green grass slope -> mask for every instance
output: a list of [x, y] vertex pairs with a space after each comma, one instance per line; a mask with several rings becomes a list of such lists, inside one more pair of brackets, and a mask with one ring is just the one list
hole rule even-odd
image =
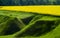
[[0, 38], [60, 38], [60, 16], [49, 15], [45, 14], [41, 14], [31, 13], [32, 12], [28, 13], [20, 11], [12, 11], [4, 10], [0, 10]]

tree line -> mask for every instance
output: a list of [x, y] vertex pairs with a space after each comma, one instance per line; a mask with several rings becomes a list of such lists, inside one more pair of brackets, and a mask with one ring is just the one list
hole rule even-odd
[[60, 0], [0, 0], [0, 5], [4, 5], [2, 6], [7, 5], [60, 5]]

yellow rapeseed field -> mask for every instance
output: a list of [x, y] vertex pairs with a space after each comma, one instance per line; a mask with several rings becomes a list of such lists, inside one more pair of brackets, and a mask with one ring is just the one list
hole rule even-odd
[[0, 6], [1, 7], [0, 10], [12, 10], [21, 11], [32, 12], [45, 14], [49, 14], [56, 15], [60, 15], [60, 6], [56, 5], [58, 6], [48, 5], [49, 6], [46, 5], [44, 6]]

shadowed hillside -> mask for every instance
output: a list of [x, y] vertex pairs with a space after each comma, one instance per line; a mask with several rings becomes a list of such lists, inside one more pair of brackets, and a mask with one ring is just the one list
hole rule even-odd
[[60, 0], [0, 0], [0, 5], [60, 5]]
[[[31, 38], [35, 37], [36, 38], [36, 37], [39, 37], [40, 38], [41, 36], [45, 36], [44, 38], [46, 38], [46, 36], [45, 35], [48, 34], [47, 36], [51, 36], [55, 34], [55, 36], [52, 37], [60, 37], [60, 29], [59, 28], [60, 27], [60, 16], [55, 16], [55, 15], [48, 15], [48, 14], [37, 14], [37, 13], [32, 13], [30, 12], [30, 13], [27, 13], [27, 12], [22, 12], [22, 11], [7, 11], [7, 10], [0, 10], [0, 38], [4, 37], [4, 38], [20, 38], [21, 36], [22, 38], [25, 37], [25, 38], [31, 37]], [[55, 31], [55, 30], [57, 30]], [[56, 34], [58, 34], [56, 35]], [[59, 27], [58, 26], [59, 26]], [[51, 35], [50, 34], [51, 34]], [[48, 37], [47, 38], [48, 38]], [[50, 37], [49, 38], [50, 38]]]

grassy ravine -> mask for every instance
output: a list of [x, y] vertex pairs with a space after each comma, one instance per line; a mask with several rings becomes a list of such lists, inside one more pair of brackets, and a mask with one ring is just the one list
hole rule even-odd
[[12, 11], [4, 10], [0, 10], [0, 38], [60, 38], [60, 16], [50, 15], [45, 14], [47, 15], [44, 14], [40, 14], [32, 13], [31, 12], [29, 13], [18, 11]]

